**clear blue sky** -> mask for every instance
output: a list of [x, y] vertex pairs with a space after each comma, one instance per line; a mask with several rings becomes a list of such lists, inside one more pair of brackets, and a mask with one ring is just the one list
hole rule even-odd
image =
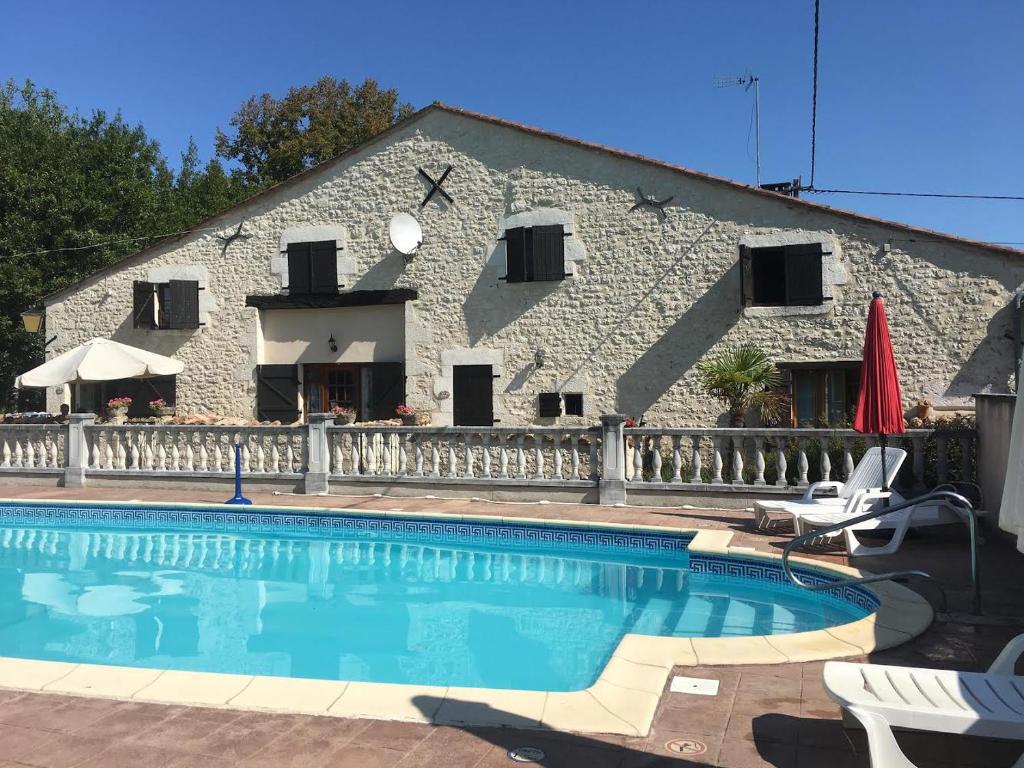
[[[5, 3], [0, 31], [0, 77], [31, 78], [80, 110], [120, 110], [129, 121], [142, 123], [174, 163], [191, 135], [206, 156], [212, 155], [213, 135], [247, 96], [266, 91], [276, 94], [328, 74], [355, 82], [372, 76], [418, 107], [438, 100], [749, 182], [753, 180], [750, 96], [739, 89], [714, 89], [715, 77], [753, 72], [762, 80], [762, 181], [809, 177], [813, 0], [773, 2], [602, 2], [470, 2], [296, 2], [195, 0], [120, 3], [92, 1]], [[817, 187], [1024, 195], [1024, 66], [1024, 3], [1017, 0], [952, 0], [895, 3], [890, 0], [822, 0], [818, 133]], [[831, 196], [811, 198], [884, 217], [990, 241], [1024, 241], [1024, 204]]]

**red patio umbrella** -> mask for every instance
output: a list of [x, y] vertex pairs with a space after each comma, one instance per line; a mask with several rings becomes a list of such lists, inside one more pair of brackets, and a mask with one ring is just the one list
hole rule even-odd
[[884, 490], [888, 490], [887, 474], [885, 456], [886, 436], [890, 434], [900, 434], [905, 431], [899, 382], [889, 330], [881, 294], [876, 291], [873, 295], [867, 320], [859, 394], [853, 427], [857, 432], [878, 434], [881, 451]]

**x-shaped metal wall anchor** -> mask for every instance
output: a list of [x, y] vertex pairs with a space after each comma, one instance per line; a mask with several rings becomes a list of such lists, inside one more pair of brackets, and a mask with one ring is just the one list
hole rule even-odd
[[216, 238], [222, 242], [222, 254], [225, 253], [229, 245], [236, 240], [242, 239], [242, 240], [251, 238], [252, 235], [241, 233], [245, 222], [244, 219], [239, 222], [237, 229], [231, 234], [227, 236], [223, 236], [217, 235]]
[[652, 196], [645, 195], [640, 188], [636, 189], [639, 198], [638, 202], [630, 208], [630, 213], [642, 207], [649, 207], [655, 210], [662, 216], [666, 216], [665, 206], [673, 200], [675, 196], [670, 196], [662, 200], [658, 200]]
[[435, 180], [421, 168], [417, 169], [419, 174], [432, 186], [421, 204], [421, 208], [425, 207], [432, 198], [435, 193], [439, 193], [450, 203], [454, 202], [453, 198], [441, 187], [453, 168], [450, 164], [437, 181]]

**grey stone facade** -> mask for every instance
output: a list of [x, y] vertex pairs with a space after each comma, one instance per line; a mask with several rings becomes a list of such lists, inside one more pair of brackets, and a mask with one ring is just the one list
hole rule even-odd
[[[859, 358], [870, 293], [884, 293], [907, 407], [925, 396], [937, 404], [966, 404], [974, 391], [1006, 392], [1014, 366], [1011, 327], [1013, 294], [1024, 281], [1024, 254], [852, 215], [435, 105], [366, 145], [220, 215], [191, 235], [142, 252], [47, 300], [47, 331], [56, 337], [50, 356], [98, 335], [182, 359], [186, 367], [177, 382], [178, 412], [251, 418], [256, 398], [255, 367], [263, 359], [260, 310], [246, 307], [246, 295], [281, 294], [289, 279], [281, 253], [288, 243], [325, 232], [339, 242], [338, 273], [342, 291], [414, 288], [419, 296], [404, 308], [406, 399], [441, 424], [451, 423], [451, 367], [469, 359], [495, 367], [494, 413], [506, 425], [538, 422], [538, 392], [583, 392], [584, 417], [563, 417], [559, 423], [594, 423], [601, 413], [645, 414], [650, 423], [705, 426], [720, 421], [723, 408], [699, 392], [693, 365], [710, 353], [752, 342], [783, 363]], [[741, 306], [738, 246], [814, 241], [829, 245], [823, 272], [825, 303], [815, 307], [786, 308]], [[200, 279], [202, 327], [194, 331], [139, 330], [132, 327], [132, 281], [171, 275]], [[522, 224], [566, 224], [566, 280], [537, 283], [506, 284], [503, 229]], [[424, 245], [409, 259], [393, 250], [387, 235], [392, 214], [412, 212], [422, 224]], [[454, 167], [444, 187], [455, 199], [451, 205], [437, 195], [421, 210], [428, 186], [416, 173], [419, 166], [436, 178], [449, 164]], [[649, 207], [633, 210], [638, 188], [659, 198], [674, 196], [663, 217]], [[225, 248], [217, 236], [232, 233], [242, 220], [246, 235]], [[53, 409], [67, 393], [50, 391]], [[545, 350], [543, 366], [535, 364], [537, 349]]]

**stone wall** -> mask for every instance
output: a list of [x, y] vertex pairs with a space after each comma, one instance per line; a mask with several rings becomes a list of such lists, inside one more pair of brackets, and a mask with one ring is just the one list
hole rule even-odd
[[[347, 290], [415, 287], [420, 297], [404, 311], [408, 400], [448, 424], [452, 407], [444, 402], [452, 361], [472, 356], [498, 361], [495, 410], [505, 424], [536, 422], [539, 391], [584, 391], [585, 416], [562, 421], [594, 423], [600, 413], [621, 412], [662, 424], [705, 425], [720, 421], [723, 408], [702, 395], [695, 383], [694, 364], [704, 356], [750, 341], [779, 362], [859, 358], [870, 292], [884, 293], [907, 407], [926, 395], [937, 404], [966, 402], [973, 391], [1006, 391], [1013, 370], [1010, 297], [1024, 279], [1024, 257], [913, 233], [749, 192], [693, 175], [434, 109], [361, 150], [228, 212], [208, 225], [210, 229], [142, 253], [54, 298], [47, 307], [47, 332], [58, 337], [48, 351], [53, 356], [94, 336], [108, 337], [182, 359], [186, 369], [178, 378], [179, 411], [249, 417], [253, 411], [260, 334], [258, 311], [243, 306], [247, 295], [282, 292], [281, 244], [308, 227], [343, 231], [345, 251], [339, 261]], [[833, 300], [815, 314], [742, 310], [740, 300], [738, 244], [792, 236], [794, 232], [835, 245], [825, 273]], [[192, 331], [144, 331], [131, 328], [132, 281], [186, 267], [203, 269], [205, 327]], [[505, 284], [504, 244], [497, 240], [507, 222], [534, 221], [567, 223], [568, 278], [562, 282]], [[422, 225], [425, 243], [409, 261], [389, 244], [387, 229], [392, 214], [412, 211]], [[429, 186], [415, 172], [420, 166], [436, 178], [450, 163], [454, 168], [445, 184], [454, 205], [436, 195], [424, 209], [418, 208]], [[659, 198], [674, 196], [663, 217], [648, 207], [632, 211], [638, 188]], [[224, 246], [215, 236], [230, 234], [242, 219], [249, 238]], [[542, 368], [533, 363], [537, 347], [547, 351]], [[50, 392], [52, 409], [62, 395]]]

